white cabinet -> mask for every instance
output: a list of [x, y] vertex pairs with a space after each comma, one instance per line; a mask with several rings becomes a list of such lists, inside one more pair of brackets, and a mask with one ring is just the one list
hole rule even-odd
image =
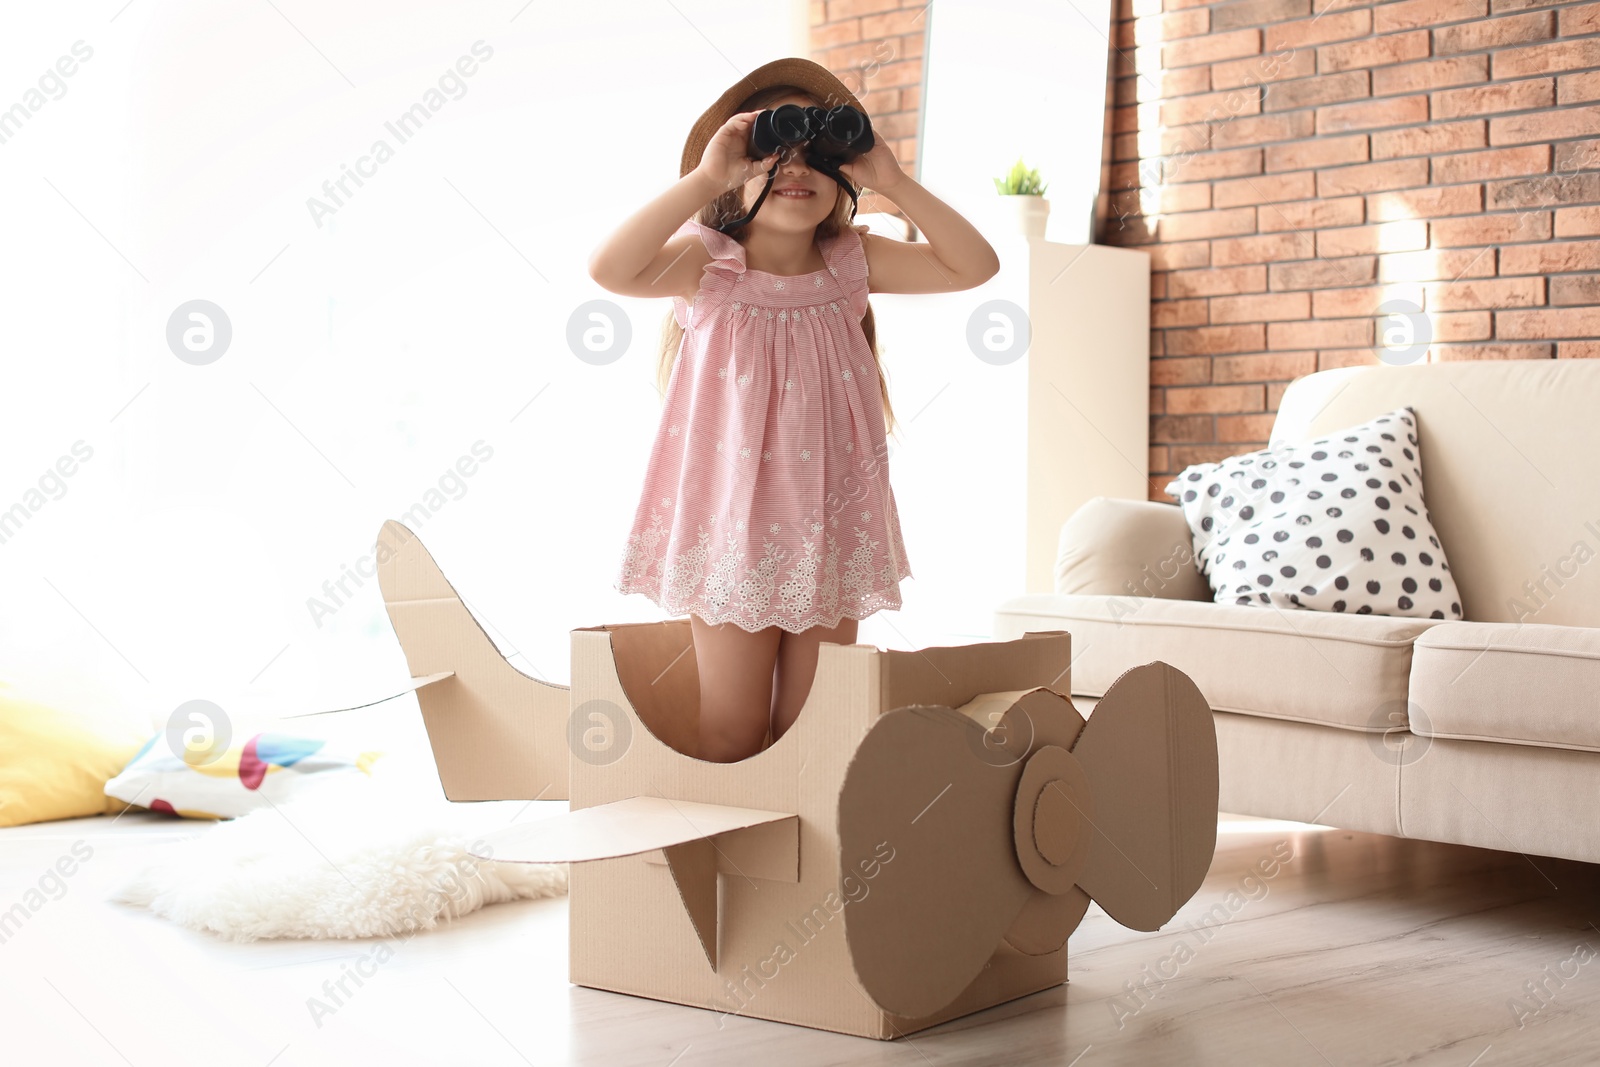
[[[900, 434], [891, 438], [889, 465], [913, 578], [904, 583], [903, 631], [918, 641], [929, 633], [987, 635], [994, 605], [1021, 592], [1051, 592], [1060, 526], [1077, 507], [1095, 495], [1147, 499], [1149, 360], [1149, 260], [1142, 251], [1094, 245], [1072, 245], [985, 232], [1002, 260], [1001, 272], [980, 288], [947, 295], [873, 295], [871, 304]], [[1024, 352], [1014, 351], [1022, 331], [1029, 331]]]

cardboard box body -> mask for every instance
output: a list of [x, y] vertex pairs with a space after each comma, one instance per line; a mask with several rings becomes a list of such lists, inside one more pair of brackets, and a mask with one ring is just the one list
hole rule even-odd
[[[896, 840], [891, 831], [869, 855], [841, 856], [838, 817], [844, 773], [862, 738], [884, 712], [912, 704], [960, 706], [985, 693], [1058, 685], [1064, 693], [1071, 639], [1062, 631], [1012, 641], [909, 651], [882, 651], [871, 645], [821, 645], [813, 688], [794, 726], [769, 748], [737, 764], [711, 764], [683, 754], [661, 740], [668, 737], [689, 748], [697, 732], [698, 681], [688, 620], [574, 629], [572, 649], [572, 701], [578, 721], [614, 731], [615, 747], [597, 755], [576, 749], [569, 786], [573, 811], [641, 795], [796, 813], [799, 852], [786, 855], [781, 840], [718, 843], [720, 935], [714, 972], [660, 851], [571, 865], [570, 979], [574, 984], [875, 1038], [892, 1038], [1062, 983], [1067, 979], [1067, 948], [1031, 957], [1001, 941], [981, 975], [947, 1007], [928, 1017], [906, 1018], [885, 1012], [862, 990], [854, 971], [844, 930], [859, 902], [877, 890], [907, 891], [895, 878]], [[995, 834], [1010, 839], [1009, 813]], [[923, 818], [936, 830], [937, 804]]]

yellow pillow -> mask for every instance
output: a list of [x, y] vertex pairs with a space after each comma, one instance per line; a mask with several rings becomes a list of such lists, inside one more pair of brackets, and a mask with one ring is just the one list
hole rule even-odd
[[130, 805], [104, 793], [105, 783], [120, 772], [139, 750], [149, 732], [149, 725], [127, 719], [107, 722], [51, 705], [0, 680], [0, 827], [120, 812]]

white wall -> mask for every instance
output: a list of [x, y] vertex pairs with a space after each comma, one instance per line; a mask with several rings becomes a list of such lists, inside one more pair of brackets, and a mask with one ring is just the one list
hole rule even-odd
[[[0, 19], [0, 109], [16, 104], [80, 39], [92, 52], [0, 147], [0, 192], [9, 208], [0, 258], [0, 355], [8, 416], [0, 422], [0, 511], [24, 502], [28, 521], [0, 547], [0, 677], [80, 686], [159, 716], [198, 696], [241, 714], [371, 694], [372, 679], [406, 673], [373, 580], [318, 626], [306, 602], [368, 555], [382, 519], [404, 513], [447, 477], [444, 504], [421, 532], [499, 643], [525, 671], [566, 682], [569, 627], [660, 616], [650, 603], [610, 591], [660, 407], [651, 383], [663, 303], [626, 301], [634, 344], [617, 363], [593, 367], [568, 350], [566, 322], [578, 304], [607, 295], [587, 279], [586, 258], [604, 231], [673, 181], [690, 121], [742, 72], [783, 54], [805, 54], [791, 5], [693, 0], [548, 4], [383, 2], [109, 3], [11, 6]], [[209, 366], [181, 363], [164, 339], [174, 308], [198, 297], [219, 304], [232, 322], [232, 346]], [[384, 125], [420, 99], [481, 39], [492, 52], [403, 144]], [[319, 228], [306, 203], [383, 137], [395, 151]], [[45, 475], [80, 439], [93, 455], [58, 484]], [[456, 484], [446, 474], [480, 440], [493, 456]]]

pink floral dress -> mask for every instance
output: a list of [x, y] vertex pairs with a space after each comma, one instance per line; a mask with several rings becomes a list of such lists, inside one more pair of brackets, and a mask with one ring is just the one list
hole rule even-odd
[[674, 315], [686, 332], [672, 370], [640, 500], [614, 589], [644, 594], [671, 615], [692, 613], [713, 624], [730, 621], [751, 632], [775, 625], [793, 633], [901, 607], [900, 579], [911, 577], [887, 469], [886, 437], [877, 366], [859, 322], [868, 307], [867, 264], [860, 226], [818, 243], [826, 269], [794, 277], [747, 269], [742, 244], [691, 219], [677, 233], [698, 233], [712, 257], [692, 302], [674, 296]]

